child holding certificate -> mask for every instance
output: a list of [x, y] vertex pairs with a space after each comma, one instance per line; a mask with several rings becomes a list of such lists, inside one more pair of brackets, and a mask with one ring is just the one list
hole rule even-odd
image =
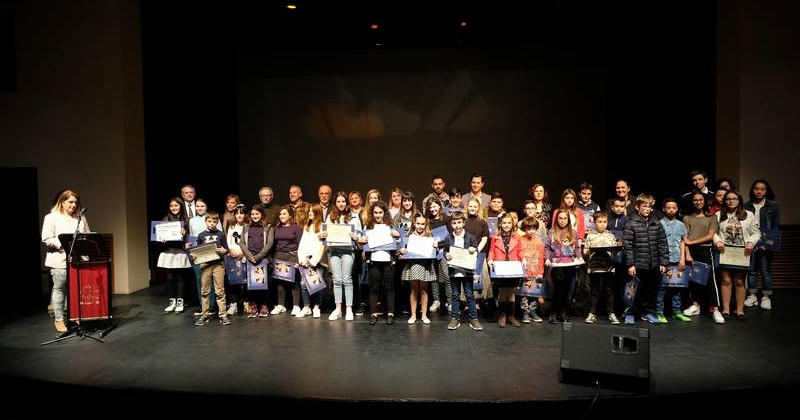
[[[385, 292], [385, 299], [387, 315], [387, 324], [392, 325], [395, 321], [394, 308], [395, 300], [393, 282], [394, 273], [395, 251], [378, 250], [367, 251], [366, 259], [369, 269], [369, 299], [372, 312], [369, 323], [374, 326], [377, 322], [377, 306], [379, 293]], [[365, 229], [373, 232], [359, 238], [359, 243], [366, 244], [370, 242], [369, 234], [378, 235], [378, 231], [384, 231], [389, 230], [389, 235], [393, 238], [399, 238], [399, 232], [392, 227], [388, 205], [384, 202], [378, 201], [369, 206], [369, 215], [365, 224]]]
[[[491, 237], [491, 242], [487, 259], [489, 266], [493, 265], [495, 260], [510, 261], [521, 261], [525, 266], [524, 252], [511, 215], [507, 213], [502, 213], [499, 218], [499, 228], [495, 235]], [[507, 320], [513, 327], [519, 327], [520, 323], [516, 319], [514, 315], [515, 289], [518, 285], [517, 279], [507, 279], [493, 279], [493, 287], [497, 288], [496, 294], [498, 305], [498, 327], [505, 328]]]
[[617, 238], [607, 230], [608, 222], [608, 215], [604, 212], [598, 210], [593, 215], [593, 221], [596, 230], [586, 236], [585, 258], [588, 263], [587, 271], [590, 283], [590, 296], [589, 313], [585, 319], [585, 323], [595, 323], [597, 319], [597, 306], [600, 298], [604, 293], [606, 300], [606, 310], [609, 322], [615, 325], [621, 324], [614, 312], [614, 304], [613, 281], [615, 271], [614, 256], [615, 252], [611, 251], [618, 243]]
[[572, 283], [576, 280], [577, 271], [575, 265], [568, 265], [574, 262], [579, 253], [580, 247], [576, 233], [570, 224], [570, 212], [566, 209], [557, 209], [554, 214], [555, 224], [547, 238], [546, 247], [547, 260], [545, 264], [552, 267], [550, 274], [553, 285], [553, 291], [551, 303], [551, 314], [549, 318], [549, 324], [555, 324], [557, 320], [561, 322], [567, 322], [566, 310]]
[[[183, 241], [170, 241], [162, 240], [163, 246], [163, 251], [159, 254], [157, 267], [166, 269], [167, 285], [167, 290], [170, 297], [169, 304], [164, 310], [165, 313], [182, 313], [184, 310], [184, 287], [187, 280], [193, 277], [191, 269], [191, 264], [185, 250]], [[169, 203], [169, 212], [162, 220], [166, 222], [180, 222], [182, 235], [185, 239], [187, 235], [187, 222], [180, 198], [174, 196]]]
[[[428, 301], [427, 284], [437, 280], [436, 269], [434, 265], [434, 259], [415, 259], [406, 260], [402, 271], [401, 280], [410, 282], [411, 286], [410, 297], [410, 317], [407, 322], [413, 325], [416, 321], [417, 306], [418, 300], [421, 305], [421, 319], [424, 324], [430, 324], [430, 320], [427, 315], [427, 305]], [[417, 214], [414, 218], [413, 229], [409, 231], [409, 238], [413, 237], [430, 238], [431, 248], [436, 249], [437, 245], [432, 236], [427, 218], [421, 214]], [[403, 247], [399, 252], [402, 256], [407, 254], [407, 248]]]
[[[761, 236], [758, 221], [753, 213], [745, 209], [741, 194], [735, 191], [728, 191], [725, 196], [724, 201], [725, 208], [716, 214], [719, 229], [714, 236], [714, 242], [717, 249], [721, 254], [726, 252], [726, 246], [744, 247], [744, 256], [749, 258]], [[730, 318], [730, 307], [732, 280], [736, 283], [736, 316], [738, 320], [745, 320], [744, 308], [745, 294], [746, 296], [745, 280], [750, 268], [748, 264], [740, 269], [730, 268], [724, 268], [720, 269], [721, 284], [722, 314], [724, 318]], [[727, 252], [736, 252], [736, 249], [729, 248]]]
[[[209, 321], [210, 297], [211, 286], [213, 282], [219, 313], [220, 322], [224, 325], [230, 325], [230, 320], [223, 308], [226, 308], [226, 298], [224, 285], [225, 269], [224, 259], [219, 258], [218, 259], [200, 264], [201, 274], [201, 314], [195, 322], [195, 326], [201, 326]], [[213, 212], [207, 212], [205, 218], [207, 229], [201, 232], [197, 238], [198, 245], [213, 244], [216, 246], [215, 252], [220, 256], [225, 256], [228, 252], [228, 247], [225, 234], [217, 228], [219, 221], [219, 213]], [[197, 256], [193, 251], [190, 255], [193, 261]]]
[[[460, 298], [462, 287], [467, 307], [470, 327], [476, 331], [483, 331], [482, 326], [478, 320], [474, 294], [473, 289], [474, 283], [473, 276], [475, 271], [454, 265], [449, 267], [453, 300], [451, 311], [451, 320], [448, 326], [448, 330], [456, 330], [460, 325]], [[464, 228], [466, 217], [462, 211], [455, 211], [451, 216], [451, 223], [452, 231], [448, 236], [445, 245], [445, 257], [447, 261], [453, 260], [452, 251], [454, 247], [460, 248], [472, 255], [477, 254], [478, 242], [475, 236], [468, 232]], [[471, 267], [476, 265], [475, 261], [470, 261]]]
[[[350, 321], [354, 320], [353, 306], [353, 269], [356, 255], [353, 247], [338, 247], [329, 246], [329, 267], [332, 273], [334, 298], [336, 308], [329, 316], [330, 322], [339, 319], [343, 316], [342, 306], [343, 298], [346, 306], [345, 320]], [[351, 213], [347, 202], [347, 194], [343, 191], [339, 191], [336, 195], [333, 208], [328, 215], [327, 224], [348, 224], [353, 227], [350, 235], [352, 240], [357, 240], [362, 228], [360, 219], [356, 213]], [[320, 232], [320, 238], [327, 239], [327, 231]]]

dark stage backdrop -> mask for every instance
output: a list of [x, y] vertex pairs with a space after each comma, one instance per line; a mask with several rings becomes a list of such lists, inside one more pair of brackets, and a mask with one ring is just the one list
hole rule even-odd
[[375, 46], [366, 30], [343, 30], [365, 27], [366, 18], [355, 12], [316, 13], [318, 30], [304, 32], [309, 23], [302, 14], [294, 21], [278, 10], [252, 10], [246, 7], [190, 8], [158, 2], [142, 2], [142, 33], [148, 196], [148, 212], [153, 219], [164, 216], [169, 197], [177, 194], [182, 183], [192, 183], [213, 208], [221, 211], [226, 194], [239, 193], [246, 204], [255, 203], [259, 186], [272, 185], [279, 203], [288, 202], [288, 185], [301, 184], [307, 201], [314, 201], [319, 183], [331, 183], [336, 190], [379, 188], [385, 195], [395, 185], [421, 194], [428, 191], [431, 174], [441, 173], [449, 185], [466, 189], [473, 170], [487, 175], [486, 192], [503, 191], [511, 208], [523, 201], [530, 183], [545, 182], [554, 203], [564, 187], [576, 188], [581, 181], [593, 182], [598, 203], [613, 193], [613, 181], [619, 177], [631, 179], [634, 192], [650, 191], [660, 199], [689, 190], [688, 172], [695, 168], [706, 168], [712, 178], [729, 174], [714, 174], [716, 2], [687, 2], [666, 6], [656, 2], [540, 2], [540, 14], [509, 16], [506, 11], [472, 10], [474, 26], [468, 37], [430, 28], [442, 22], [440, 15], [428, 22], [414, 13], [401, 23], [386, 19], [387, 38]]
[[[589, 181], [602, 188], [606, 171], [604, 78], [602, 72], [592, 67], [563, 67], [537, 62], [523, 55], [516, 68], [502, 68], [508, 59], [498, 59], [496, 51], [452, 50], [424, 51], [393, 51], [390, 56], [379, 50], [314, 54], [274, 56], [272, 60], [247, 62], [238, 88], [240, 179], [243, 191], [255, 191], [262, 185], [272, 185], [280, 202], [286, 202], [290, 183], [303, 186], [305, 200], [314, 201], [318, 185], [329, 182], [336, 191], [380, 189], [386, 199], [392, 187], [413, 191], [418, 198], [429, 192], [432, 174], [442, 174], [448, 187], [458, 187], [467, 192], [472, 172], [481, 172], [486, 176], [485, 192], [501, 191], [512, 206], [524, 202], [530, 184], [543, 181], [554, 195], [566, 187], [575, 188], [582, 181]], [[319, 69], [314, 75], [303, 70], [311, 68]]]

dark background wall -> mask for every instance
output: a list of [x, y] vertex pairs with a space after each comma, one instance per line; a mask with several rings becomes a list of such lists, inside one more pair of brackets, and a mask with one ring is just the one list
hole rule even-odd
[[[238, 192], [246, 203], [255, 203], [260, 185], [274, 186], [278, 202], [287, 202], [289, 183], [303, 185], [307, 200], [314, 200], [319, 183], [331, 183], [335, 190], [402, 187], [420, 193], [427, 191], [432, 173], [444, 174], [449, 185], [467, 189], [470, 172], [485, 172], [488, 191], [503, 191], [512, 207], [522, 202], [531, 183], [544, 181], [553, 197], [585, 180], [594, 183], [598, 202], [613, 194], [613, 182], [617, 177], [630, 178], [635, 192], [651, 191], [661, 198], [688, 190], [688, 171], [704, 167], [714, 179], [714, 99], [716, 3], [708, 1], [673, 4], [609, 4], [533, 1], [533, 13], [452, 5], [416, 9], [414, 2], [365, 8], [314, 5], [292, 12], [276, 6], [221, 6], [202, 11], [143, 1], [142, 24], [149, 211], [154, 218], [165, 213], [167, 200], [185, 183], [192, 183], [214, 208], [221, 209], [225, 195]], [[200, 141], [215, 141], [218, 147], [199, 147]], [[648, 153], [649, 148], [662, 148], [664, 152]], [[380, 24], [377, 30], [368, 29], [371, 22]]]

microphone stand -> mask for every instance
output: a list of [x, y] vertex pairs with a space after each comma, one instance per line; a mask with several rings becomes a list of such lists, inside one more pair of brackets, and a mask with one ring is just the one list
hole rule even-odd
[[[89, 338], [102, 343], [104, 340], [86, 333], [81, 323], [82, 319], [82, 301], [81, 278], [80, 255], [76, 263], [77, 281], [78, 317], [76, 326], [70, 329], [53, 340], [47, 341], [41, 344], [42, 346], [57, 342], [74, 337]], [[69, 275], [69, 269], [72, 262], [75, 246], [79, 232], [82, 219], [86, 209], [82, 208], [79, 214], [78, 221], [71, 243], [69, 253], [66, 260], [67, 266], [67, 272]]]

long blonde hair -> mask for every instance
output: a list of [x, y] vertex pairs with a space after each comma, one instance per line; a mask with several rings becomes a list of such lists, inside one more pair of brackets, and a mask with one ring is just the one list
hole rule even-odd
[[77, 201], [77, 206], [80, 207], [80, 195], [76, 191], [67, 189], [62, 191], [58, 196], [56, 201], [51, 209], [51, 212], [55, 212], [59, 213], [63, 212], [64, 208], [64, 203], [72, 197], [74, 197]]

